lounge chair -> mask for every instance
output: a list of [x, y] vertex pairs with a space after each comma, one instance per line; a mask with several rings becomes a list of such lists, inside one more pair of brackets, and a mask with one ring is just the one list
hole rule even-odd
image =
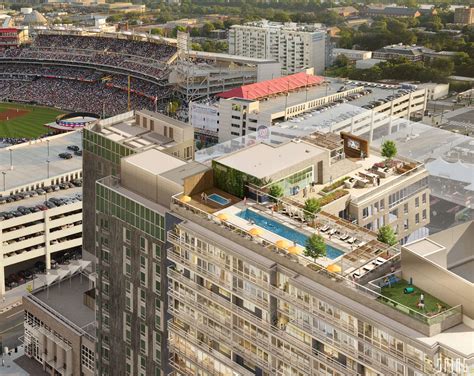
[[356, 239], [353, 237], [349, 237], [346, 241], [347, 243], [352, 244], [354, 243]]
[[327, 225], [325, 225], [321, 228], [320, 229], [321, 232], [325, 232], [329, 230], [329, 226]]
[[332, 228], [331, 228], [328, 233], [330, 235], [334, 235], [336, 233], [336, 229]]
[[386, 260], [380, 257], [379, 257], [373, 261], [373, 264], [378, 266], [381, 265], [386, 262]]
[[349, 237], [349, 236], [347, 233], [342, 235], [338, 238], [343, 241], [344, 241], [348, 239]]

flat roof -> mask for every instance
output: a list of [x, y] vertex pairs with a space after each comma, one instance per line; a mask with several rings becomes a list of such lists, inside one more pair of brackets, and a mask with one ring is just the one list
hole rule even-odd
[[159, 175], [163, 173], [186, 164], [187, 163], [173, 156], [160, 151], [156, 149], [150, 149], [143, 152], [132, 155], [123, 159], [125, 163], [136, 166], [137, 168], [145, 170], [150, 173], [154, 175]]
[[427, 238], [423, 238], [408, 244], [405, 244], [403, 247], [416, 254], [424, 257], [436, 252], [440, 251], [445, 249], [445, 247]]
[[33, 295], [54, 310], [78, 326], [83, 328], [95, 321], [95, 311], [83, 304], [83, 294], [94, 287], [92, 283], [86, 276], [77, 275], [54, 284], [37, 292], [33, 292]]
[[192, 176], [206, 171], [210, 169], [210, 167], [195, 161], [191, 161], [185, 164], [161, 174], [162, 177], [181, 185], [185, 184], [184, 183], [184, 179]]
[[221, 158], [217, 159], [219, 163], [260, 179], [273, 176], [280, 171], [288, 168], [326, 152], [326, 150], [304, 142], [297, 142], [291, 141], [284, 144], [273, 146], [264, 143], [260, 143]]
[[[6, 192], [20, 186], [31, 184], [48, 178], [48, 165], [47, 160], [49, 159], [49, 176], [52, 178], [56, 176], [82, 169], [82, 157], [74, 155], [72, 159], [62, 159], [57, 155], [67, 151], [67, 145], [76, 145], [82, 148], [82, 132], [76, 131], [42, 139], [36, 143], [31, 145], [27, 143], [13, 146], [11, 150], [13, 169], [10, 169], [10, 147], [0, 148], [0, 171], [6, 172], [5, 179]], [[49, 140], [49, 158], [48, 156], [48, 144], [47, 140]], [[1, 189], [4, 187], [0, 185]]]
[[223, 61], [235, 62], [249, 64], [273, 63], [277, 62], [276, 60], [255, 58], [237, 55], [232, 55], [223, 53], [219, 53], [199, 51], [190, 51], [186, 54], [191, 57], [220, 60]]
[[448, 347], [467, 357], [471, 357], [474, 356], [474, 330], [470, 327], [462, 323], [431, 337], [422, 337], [416, 338], [424, 343], [432, 347], [438, 344]]

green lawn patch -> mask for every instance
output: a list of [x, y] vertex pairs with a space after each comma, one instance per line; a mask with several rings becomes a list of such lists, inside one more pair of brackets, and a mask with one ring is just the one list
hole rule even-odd
[[[382, 288], [381, 294], [407, 307], [424, 314], [437, 314], [439, 309], [438, 303], [445, 309], [451, 308], [445, 303], [413, 285], [409, 285], [408, 281], [402, 280], [389, 287]], [[425, 306], [424, 310], [417, 307], [417, 305], [420, 299], [420, 295], [422, 292], [424, 296]], [[405, 294], [403, 289], [407, 287], [414, 287], [414, 292], [410, 294]], [[401, 309], [404, 307], [396, 307]]]
[[29, 138], [35, 138], [49, 132], [49, 130], [43, 125], [45, 124], [54, 121], [56, 117], [64, 112], [53, 108], [12, 103], [0, 103], [0, 137]]

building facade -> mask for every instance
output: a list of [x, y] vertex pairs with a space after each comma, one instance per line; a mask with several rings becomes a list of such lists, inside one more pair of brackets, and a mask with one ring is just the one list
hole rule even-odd
[[23, 298], [22, 302], [25, 313], [24, 320], [24, 337], [25, 355], [40, 364], [45, 372], [50, 375], [58, 375], [71, 376], [76, 375], [91, 376], [95, 375], [96, 352], [95, 347], [95, 322], [94, 289], [93, 284], [86, 275], [75, 274], [62, 282], [66, 285], [61, 288], [61, 282], [57, 282], [53, 285], [35, 290], [30, 294]]
[[85, 169], [84, 182], [84, 221], [85, 225], [84, 250], [91, 255], [95, 255], [95, 244], [94, 240], [95, 232], [95, 182], [103, 177], [112, 175], [117, 177], [120, 173], [120, 159], [151, 148], [157, 147], [166, 152], [186, 160], [194, 158], [194, 133], [192, 127], [184, 123], [161, 114], [144, 110], [142, 111], [133, 111], [102, 120], [84, 130], [83, 144], [83, 157], [84, 165], [89, 167]]
[[317, 74], [324, 72], [327, 48], [326, 31], [310, 25], [305, 25], [273, 23], [264, 20], [243, 25], [235, 25], [230, 28], [229, 33], [229, 53], [233, 55], [239, 55], [264, 59], [273, 59], [281, 63], [283, 75], [293, 74], [304, 70], [308, 68], [313, 68]]
[[472, 6], [468, 7], [464, 8], [465, 7], [457, 8], [455, 9], [454, 18], [454, 23], [468, 25], [470, 25], [474, 23], [474, 6], [470, 5]]

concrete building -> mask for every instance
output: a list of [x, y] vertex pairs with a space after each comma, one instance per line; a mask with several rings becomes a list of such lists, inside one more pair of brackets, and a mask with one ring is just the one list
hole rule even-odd
[[471, 5], [470, 7], [460, 7], [455, 9], [454, 16], [454, 23], [468, 25], [470, 25], [474, 23], [474, 6]]
[[[207, 104], [202, 102], [199, 111], [206, 106], [218, 116], [200, 117], [202, 126], [211, 129], [218, 129], [219, 142], [224, 142], [254, 132], [259, 129], [263, 131], [275, 124], [287, 121], [298, 122], [314, 120], [313, 116], [324, 112], [332, 117], [332, 131], [343, 130], [349, 125], [351, 133], [365, 131], [383, 125], [368, 112], [359, 114], [353, 118], [339, 113], [338, 105], [349, 101], [352, 105], [373, 110], [374, 113], [385, 115], [392, 119], [399, 118], [409, 119], [417, 113], [424, 111], [426, 104], [425, 89], [405, 90], [399, 85], [390, 85], [360, 82], [352, 82], [348, 84], [337, 80], [315, 76], [308, 72], [289, 76], [274, 80], [265, 81], [252, 85], [248, 85], [219, 94], [220, 100]], [[192, 107], [190, 117], [198, 116], [198, 110]]]
[[328, 8], [328, 10], [334, 12], [340, 16], [346, 18], [353, 18], [358, 16], [359, 15], [359, 11], [355, 8], [351, 6], [342, 6], [344, 7], [340, 7]]
[[372, 55], [374, 59], [382, 59], [386, 60], [399, 58], [400, 57], [404, 57], [411, 61], [421, 61], [424, 59], [424, 55], [428, 52], [433, 51], [422, 46], [418, 46], [414, 45], [413, 46], [398, 44], [394, 45], [386, 46], [378, 50], [374, 51]]
[[203, 98], [209, 98], [219, 93], [239, 86], [279, 77], [281, 76], [281, 64], [273, 60], [231, 55], [220, 53], [214, 53], [199, 51], [189, 51], [183, 53], [182, 59], [179, 59], [174, 66], [169, 78], [170, 84], [176, 85], [178, 92], [186, 102], [193, 101]]
[[[81, 135], [77, 131], [67, 135], [55, 136], [33, 142], [29, 145], [25, 143], [1, 149], [0, 156], [4, 163], [0, 165], [3, 177], [3, 188], [0, 199], [1, 206], [0, 237], [0, 296], [4, 295], [6, 291], [5, 282], [11, 274], [30, 267], [37, 261], [43, 261], [47, 269], [51, 269], [51, 261], [58, 255], [82, 246], [82, 188], [69, 188], [69, 183], [82, 181], [82, 158], [77, 156], [69, 160], [60, 159], [57, 154], [65, 151], [67, 145], [80, 144]], [[62, 199], [64, 204], [48, 208], [43, 205], [47, 199], [53, 200]], [[47, 194], [47, 189], [52, 190], [51, 186], [58, 190]], [[65, 188], [67, 183], [68, 190], [60, 189], [60, 185]]]
[[[42, 369], [49, 375], [78, 375], [91, 376], [95, 375], [96, 352], [95, 347], [95, 326], [94, 285], [87, 275], [82, 275], [83, 265], [78, 264], [73, 275], [34, 291], [22, 299], [22, 303], [25, 314], [24, 319], [25, 332], [24, 337], [25, 355], [41, 364]], [[64, 275], [57, 277], [63, 279]]]
[[150, 149], [155, 148], [169, 154], [174, 155], [185, 160], [192, 159], [194, 155], [194, 136], [192, 127], [184, 123], [161, 114], [145, 110], [140, 111], [133, 111], [122, 114], [100, 121], [84, 130], [84, 148], [83, 153], [84, 165], [89, 166], [84, 177], [84, 201], [89, 204], [84, 206], [85, 237], [83, 247], [90, 257], [95, 256], [95, 211], [94, 204], [95, 196], [94, 187], [97, 180], [103, 177], [111, 175], [116, 176], [120, 174], [120, 158]]
[[372, 51], [357, 50], [338, 48], [334, 48], [332, 51], [332, 59], [334, 60], [340, 55], [347, 57], [350, 61], [354, 61], [371, 59], [372, 55]]
[[283, 24], [270, 22], [264, 20], [256, 22], [248, 23], [244, 25], [233, 25], [229, 31], [229, 53], [233, 55], [239, 55], [264, 59], [274, 59], [282, 64], [282, 74], [285, 75], [297, 73], [303, 71], [308, 68], [314, 68], [315, 72], [319, 74], [323, 72], [325, 67], [328, 49], [326, 45], [326, 30], [316, 25], [300, 25], [293, 23], [289, 23]]

